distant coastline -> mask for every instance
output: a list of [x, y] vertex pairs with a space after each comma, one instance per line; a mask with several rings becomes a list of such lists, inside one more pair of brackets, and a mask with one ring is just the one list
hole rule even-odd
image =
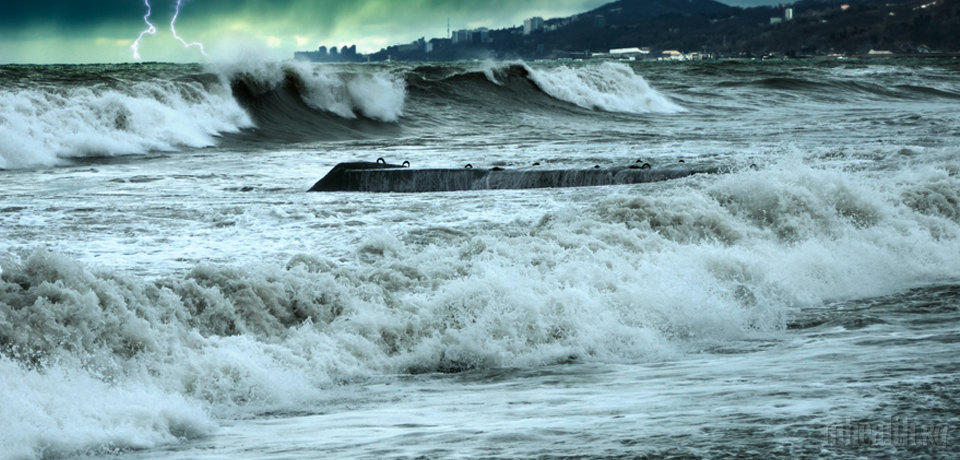
[[546, 19], [535, 17], [526, 19], [523, 25], [495, 30], [484, 28], [451, 31], [449, 37], [428, 39], [424, 37], [409, 43], [390, 46], [369, 54], [358, 53], [355, 46], [332, 47], [320, 46], [316, 50], [295, 52], [295, 59], [316, 62], [452, 61], [476, 59], [522, 60], [595, 59], [632, 61], [643, 60], [705, 60], [739, 58], [750, 59], [816, 57], [880, 58], [887, 57], [955, 57], [960, 55], [960, 5], [942, 0], [863, 0], [859, 1], [807, 0], [775, 7], [736, 8], [711, 0], [621, 0], [570, 17]]

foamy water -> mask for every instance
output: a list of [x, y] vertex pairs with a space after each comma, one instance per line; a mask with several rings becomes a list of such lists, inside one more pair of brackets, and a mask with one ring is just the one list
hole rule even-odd
[[249, 117], [230, 95], [228, 87], [205, 87], [198, 83], [150, 81], [136, 82], [116, 88], [102, 86], [65, 88], [40, 84], [40, 88], [0, 90], [0, 105], [4, 114], [0, 117], [0, 168], [22, 168], [62, 164], [64, 159], [89, 156], [111, 156], [213, 146], [218, 136], [225, 133], [234, 133], [253, 126]]
[[[17, 130], [0, 149], [5, 163], [0, 211], [0, 396], [0, 457], [33, 458], [85, 455], [139, 458], [317, 458], [629, 456], [749, 457], [938, 455], [949, 453], [948, 437], [904, 444], [848, 442], [844, 429], [882, 423], [955, 428], [956, 354], [960, 221], [955, 65], [807, 63], [754, 64], [580, 65], [318, 66], [294, 63], [248, 63], [205, 69], [185, 66], [119, 72], [135, 86], [101, 89], [82, 80], [55, 91], [8, 87], [2, 97], [93, 101], [147, 116], [173, 109], [173, 120], [192, 126], [169, 140], [162, 130], [138, 131], [138, 123], [103, 128], [116, 117], [54, 111], [6, 111], [0, 130]], [[648, 161], [656, 167], [684, 162], [728, 171], [652, 184], [592, 188], [416, 194], [308, 194], [304, 191], [337, 162], [379, 158], [426, 167], [484, 166], [582, 168]], [[75, 131], [100, 141], [91, 148], [44, 128], [44, 114], [83, 124]], [[133, 104], [165, 84], [178, 89], [153, 112]], [[33, 151], [18, 147], [35, 141], [50, 148]], [[909, 86], [893, 68], [910, 70]]]

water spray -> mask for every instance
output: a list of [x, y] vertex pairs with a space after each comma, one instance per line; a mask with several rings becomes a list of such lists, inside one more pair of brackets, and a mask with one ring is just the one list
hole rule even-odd
[[134, 59], [138, 60], [142, 59], [139, 53], [139, 47], [142, 40], [145, 35], [154, 35], [158, 32], [156, 28], [150, 21], [150, 17], [152, 13], [152, 9], [149, 0], [144, 0], [147, 11], [144, 17], [144, 22], [147, 24], [148, 28], [142, 31], [131, 47]]
[[176, 9], [175, 13], [171, 21], [170, 26], [173, 36], [183, 44], [185, 48], [189, 48], [195, 46], [199, 48], [202, 55], [206, 57], [206, 54], [202, 43], [197, 42], [193, 42], [189, 43], [179, 36], [176, 31], [175, 24], [179, 15], [181, 11], [182, 5], [182, 0], [177, 0]]

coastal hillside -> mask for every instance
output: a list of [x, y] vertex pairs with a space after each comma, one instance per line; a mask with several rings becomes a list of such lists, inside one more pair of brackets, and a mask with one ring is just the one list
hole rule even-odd
[[960, 0], [808, 0], [772, 7], [737, 8], [712, 0], [620, 0], [580, 14], [561, 18], [530, 18], [521, 26], [491, 30], [484, 28], [454, 31], [451, 37], [418, 40], [411, 43], [391, 46], [369, 55], [357, 54], [353, 51], [298, 53], [298, 58], [323, 61], [337, 60], [364, 61], [404, 60], [435, 61], [466, 59], [533, 59], [586, 58], [615, 49], [636, 48], [643, 50], [639, 58], [655, 58], [667, 51], [695, 52], [716, 57], [809, 56], [838, 54], [859, 55], [878, 52], [910, 55], [960, 52]]

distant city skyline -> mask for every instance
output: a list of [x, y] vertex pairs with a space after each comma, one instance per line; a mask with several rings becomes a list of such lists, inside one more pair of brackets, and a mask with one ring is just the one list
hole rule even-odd
[[[315, 49], [321, 45], [338, 47], [356, 44], [360, 52], [373, 52], [389, 45], [409, 42], [419, 38], [446, 37], [448, 17], [452, 30], [486, 27], [493, 29], [523, 25], [523, 20], [537, 15], [547, 19], [575, 14], [609, 3], [605, 0], [419, 0], [411, 2], [326, 0], [191, 0], [183, 3], [183, 10], [177, 21], [177, 30], [184, 39], [204, 43], [210, 60], [230, 60], [238, 58], [281, 59], [291, 55], [293, 51]], [[0, 63], [64, 63], [135, 62], [131, 43], [148, 28], [144, 19], [147, 9], [144, 0], [103, 0], [94, 5], [74, 0], [53, 0], [46, 2], [3, 2], [0, 7]], [[197, 62], [204, 59], [198, 48], [184, 48], [173, 36], [169, 27], [177, 1], [150, 0], [152, 9], [149, 21], [156, 27], [156, 35], [145, 34], [138, 51], [143, 61]], [[743, 7], [781, 3], [761, 0], [728, 0], [721, 3]]]
[[791, 4], [795, 1], [780, 1], [758, 0], [716, 0], [722, 3], [732, 6], [745, 7], [770, 6], [784, 4]]

